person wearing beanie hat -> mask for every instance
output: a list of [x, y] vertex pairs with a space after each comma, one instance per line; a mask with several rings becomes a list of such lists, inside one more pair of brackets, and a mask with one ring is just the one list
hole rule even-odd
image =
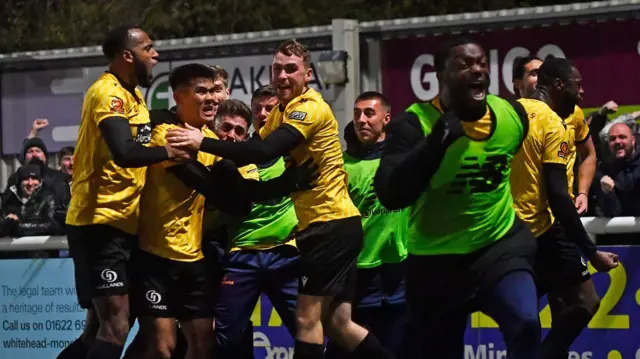
[[21, 160], [24, 164], [29, 163], [32, 158], [36, 157], [41, 159], [45, 164], [47, 160], [46, 156], [48, 152], [46, 145], [42, 139], [36, 137], [34, 138], [26, 139], [23, 143], [21, 155]]
[[[46, 145], [42, 139], [36, 137], [25, 140], [20, 155], [20, 160], [26, 165], [37, 165], [40, 169], [40, 179], [42, 186], [47, 188], [54, 195], [57, 202], [64, 208], [68, 205], [71, 195], [69, 186], [63, 173], [47, 166], [47, 149]], [[18, 171], [9, 177], [5, 191], [9, 191], [12, 186], [17, 186], [20, 181]]]
[[19, 168], [18, 173], [18, 178], [20, 182], [24, 182], [25, 180], [32, 179], [38, 182], [38, 186], [42, 178], [42, 174], [41, 167], [36, 164], [28, 164]]
[[18, 184], [10, 186], [2, 198], [2, 211], [1, 218], [4, 235], [8, 235], [14, 237], [62, 234], [62, 225], [60, 220], [57, 216], [57, 206], [54, 194], [42, 186], [42, 172], [41, 167], [35, 164], [26, 164], [16, 171]]

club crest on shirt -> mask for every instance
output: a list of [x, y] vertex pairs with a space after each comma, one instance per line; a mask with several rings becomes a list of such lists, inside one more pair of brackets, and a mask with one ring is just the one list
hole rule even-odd
[[114, 96], [111, 101], [110, 106], [110, 108], [111, 112], [115, 113], [124, 114], [124, 106], [123, 101], [119, 98]]
[[307, 113], [306, 112], [298, 111], [294, 111], [289, 114], [288, 118], [291, 119], [302, 121], [306, 118]]
[[569, 154], [569, 147], [567, 142], [562, 142], [560, 145], [560, 149], [558, 152], [558, 156], [562, 158], [567, 158]]

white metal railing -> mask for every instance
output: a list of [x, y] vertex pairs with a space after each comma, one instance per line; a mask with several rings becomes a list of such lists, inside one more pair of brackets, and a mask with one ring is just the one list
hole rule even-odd
[[26, 251], [49, 250], [59, 250], [68, 249], [68, 244], [66, 236], [26, 236], [28, 237], [12, 238], [0, 238], [0, 251]]
[[[59, 250], [68, 249], [68, 244], [66, 236], [30, 236], [32, 237], [10, 238], [0, 238], [0, 251], [24, 251], [47, 250]], [[640, 232], [640, 217], [619, 217], [613, 218], [591, 217], [580, 218], [588, 233], [592, 235], [607, 234], [632, 233]]]

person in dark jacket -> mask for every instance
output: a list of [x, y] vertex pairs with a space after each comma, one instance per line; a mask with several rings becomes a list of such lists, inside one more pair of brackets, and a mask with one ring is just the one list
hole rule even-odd
[[63, 234], [61, 218], [54, 194], [42, 185], [42, 177], [41, 168], [34, 164], [29, 164], [20, 168], [17, 173], [18, 184], [10, 187], [2, 198], [2, 225], [4, 234], [13, 237]]
[[[71, 195], [69, 186], [65, 175], [60, 171], [48, 167], [46, 155], [48, 153], [45, 143], [38, 137], [27, 139], [23, 144], [23, 148], [21, 154], [25, 164], [33, 164], [37, 165], [41, 168], [42, 180], [42, 186], [54, 195], [57, 202], [61, 206], [65, 208], [68, 206]], [[5, 191], [7, 195], [10, 188], [18, 184], [18, 173], [16, 172], [9, 177]]]
[[609, 149], [614, 158], [612, 161], [602, 162], [595, 178], [599, 184], [596, 189], [596, 197], [598, 201], [599, 209], [598, 214], [605, 217], [630, 216], [640, 216], [640, 151], [637, 150], [636, 143], [631, 127], [625, 123], [618, 123], [611, 127], [608, 133], [608, 141]]
[[[612, 126], [608, 132], [608, 144], [611, 160], [602, 161], [597, 171], [592, 192], [597, 201], [596, 216], [605, 217], [611, 218], [621, 216], [630, 216], [635, 217], [640, 216], [640, 155], [632, 129], [627, 123], [619, 123]], [[599, 244], [637, 244], [640, 236], [636, 233], [620, 234], [598, 235], [597, 240]]]

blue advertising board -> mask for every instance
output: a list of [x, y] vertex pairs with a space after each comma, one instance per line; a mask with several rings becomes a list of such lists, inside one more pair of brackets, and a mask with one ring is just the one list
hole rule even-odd
[[[0, 316], [0, 358], [16, 358], [27, 359], [54, 358], [68, 344], [79, 336], [84, 325], [85, 312], [77, 305], [73, 276], [73, 262], [69, 259], [23, 259], [19, 260], [0, 260]], [[600, 310], [571, 348], [570, 359], [640, 359], [640, 246], [634, 247], [601, 247], [620, 254], [620, 267], [607, 274], [597, 273], [593, 276], [596, 287], [602, 299]], [[289, 359], [293, 357], [293, 341], [268, 299], [262, 296], [252, 315], [254, 326], [254, 350], [256, 359]], [[465, 359], [506, 359], [506, 350], [497, 326], [489, 317], [475, 312], [470, 317], [465, 338]], [[551, 324], [549, 306], [542, 300], [540, 316], [544, 336]], [[129, 343], [137, 331], [136, 326], [129, 338]]]

